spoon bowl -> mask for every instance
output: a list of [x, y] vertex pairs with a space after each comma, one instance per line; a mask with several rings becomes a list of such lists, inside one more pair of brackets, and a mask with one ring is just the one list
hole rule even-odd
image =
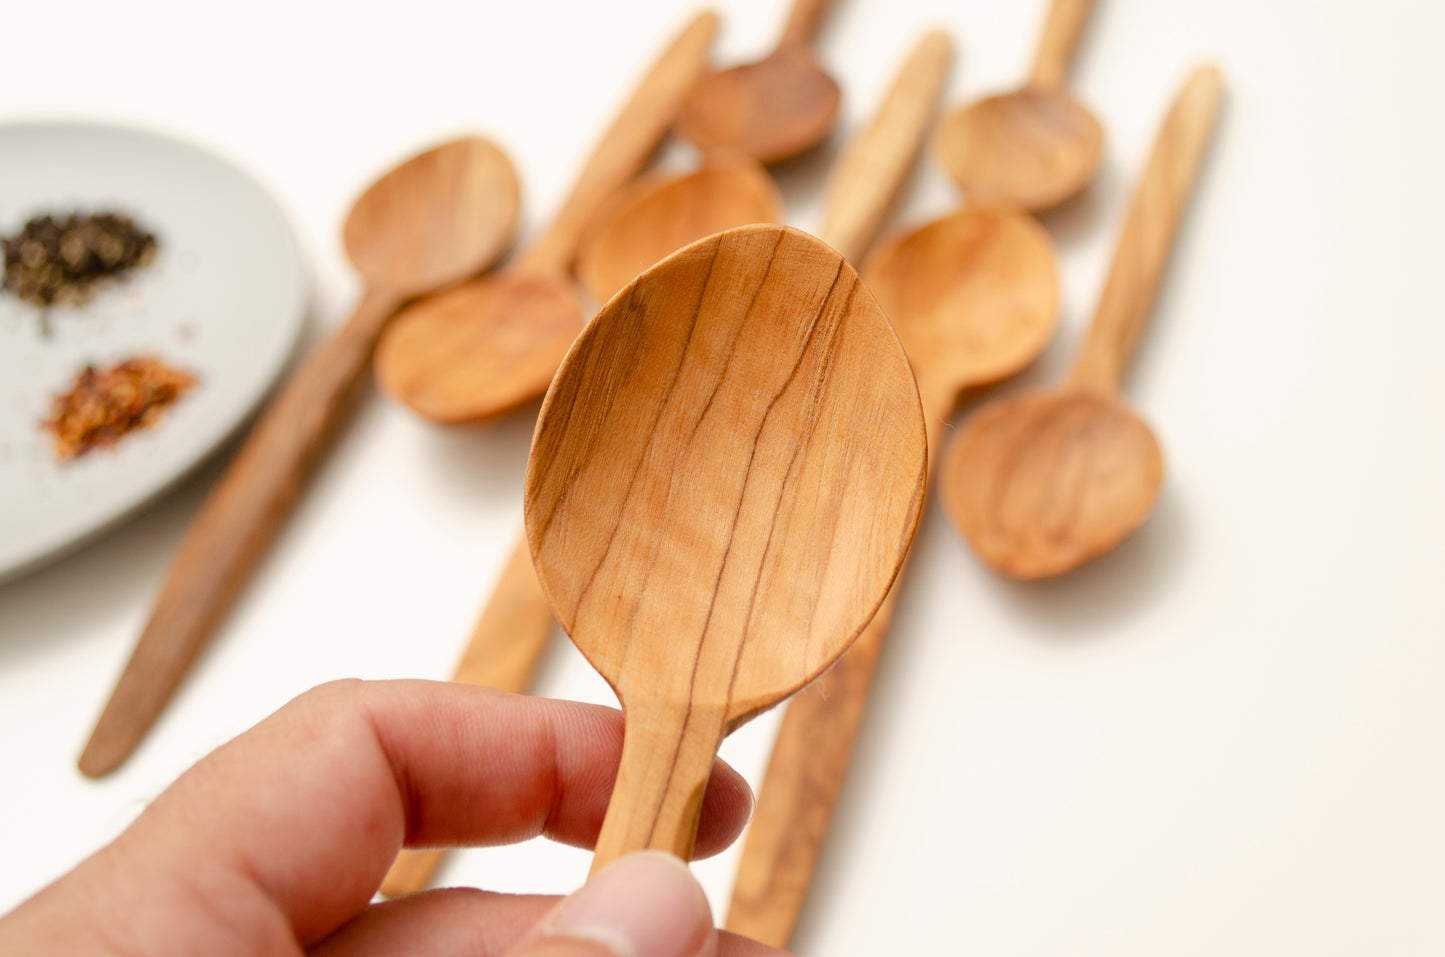
[[348, 257], [368, 286], [411, 295], [446, 286], [475, 274], [499, 257], [514, 234], [521, 192], [513, 165], [497, 147], [485, 139], [473, 137], [447, 142], [410, 158], [377, 180], [356, 199], [344, 223], [342, 239]]
[[552, 224], [501, 273], [415, 303], [401, 313], [378, 345], [374, 367], [379, 387], [429, 420], [445, 424], [479, 421], [503, 414], [542, 396], [556, 367], [586, 320], [570, 274], [582, 235], [606, 203], [641, 170], [671, 126], [681, 104], [705, 68], [707, 52], [716, 31], [717, 15], [707, 10], [693, 18], [660, 55], [593, 150]]
[[886, 241], [868, 260], [864, 272], [869, 286], [894, 323], [918, 374], [929, 415], [947, 419], [962, 390], [1004, 380], [1033, 362], [1052, 337], [1057, 324], [1059, 295], [1054, 250], [1047, 233], [1030, 217], [1004, 209], [973, 206]]
[[943, 118], [936, 135], [935, 150], [939, 162], [973, 201], [1013, 206], [1029, 212], [1052, 208], [1080, 191], [1093, 179], [1102, 155], [1103, 131], [1098, 119], [1061, 87], [1030, 87], [980, 100]]
[[373, 366], [379, 387], [431, 421], [449, 425], [501, 416], [542, 394], [585, 321], [576, 286], [560, 276], [508, 271], [473, 281], [403, 309], [382, 337]]
[[1102, 153], [1103, 132], [1098, 120], [1069, 94], [1064, 83], [1072, 55], [1095, 0], [1052, 0], [1030, 75], [1021, 89], [987, 98], [945, 116], [935, 137], [935, 152], [941, 164], [972, 200], [1034, 212], [1053, 207], [1079, 192], [1092, 180]]
[[1016, 579], [1038, 579], [1060, 574], [1112, 549], [1142, 525], [1151, 513], [1163, 479], [1163, 456], [1155, 435], [1137, 414], [1114, 395], [1094, 388], [1029, 392], [990, 404], [969, 422], [968, 427], [950, 447], [941, 466], [951, 478], [941, 486], [941, 499], [947, 513], [987, 563]]
[[717, 747], [726, 732], [791, 694], [831, 664], [870, 620], [896, 576], [922, 510], [926, 460], [923, 416], [906, 356], [879, 306], [839, 254], [811, 236], [783, 226], [754, 224], [706, 238], [663, 260], [609, 302], [569, 351], [543, 403], [527, 471], [524, 500], [527, 534], [540, 582], [560, 623], [620, 697], [627, 727], [619, 779], [598, 844], [596, 867], [629, 850], [652, 847], [689, 857], [702, 793]]
[[604, 302], [647, 268], [691, 242], [736, 226], [779, 221], [783, 205], [777, 188], [760, 164], [743, 154], [710, 154], [698, 170], [679, 177], [651, 178], [640, 181], [603, 212], [584, 238], [577, 259], [577, 276], [597, 301]]
[[786, 44], [764, 59], [706, 75], [692, 91], [679, 118], [679, 131], [701, 149], [734, 149], [766, 163], [776, 162], [802, 153], [825, 138], [835, 122], [842, 94], [836, 81], [824, 70], [810, 48], [801, 44]]

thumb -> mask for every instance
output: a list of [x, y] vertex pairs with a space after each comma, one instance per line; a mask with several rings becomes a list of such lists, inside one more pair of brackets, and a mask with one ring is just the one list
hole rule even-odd
[[644, 851], [621, 857], [592, 878], [583, 888], [559, 903], [506, 957], [714, 957], [718, 939], [706, 897], [685, 863], [675, 856], [660, 851]]

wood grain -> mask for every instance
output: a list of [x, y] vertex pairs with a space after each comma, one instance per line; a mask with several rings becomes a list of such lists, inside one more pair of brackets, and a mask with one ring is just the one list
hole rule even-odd
[[858, 262], [874, 240], [916, 160], [924, 137], [932, 123], [949, 73], [953, 45], [947, 32], [933, 31], [925, 35], [909, 54], [868, 126], [849, 143], [829, 177], [825, 200], [825, 220], [819, 234], [851, 262]]
[[517, 180], [505, 155], [485, 140], [470, 138], [442, 145], [404, 162], [359, 197], [342, 233], [348, 253], [369, 285], [353, 317], [308, 355], [265, 411], [184, 536], [146, 626], [78, 761], [83, 774], [99, 777], [117, 768], [141, 741], [233, 602], [303, 489], [349, 408], [381, 332], [407, 295], [478, 272], [497, 258], [511, 239], [519, 204]]
[[1030, 75], [1030, 85], [1042, 87], [1058, 87], [1063, 86], [1077, 43], [1094, 5], [1094, 0], [1053, 0]]
[[374, 371], [380, 388], [424, 417], [444, 425], [480, 421], [503, 415], [542, 396], [560, 361], [585, 322], [580, 299], [568, 273], [584, 230], [608, 198], [642, 169], [673, 122], [685, 96], [702, 73], [717, 25], [717, 15], [706, 11], [689, 22], [646, 75], [592, 153], [551, 228], [504, 271], [413, 304], [395, 319], [378, 345]]
[[780, 226], [747, 226], [701, 241], [662, 262], [610, 302], [574, 346], [545, 400], [528, 469], [525, 501], [528, 536], [538, 573], [560, 623], [620, 696], [627, 720], [622, 769], [598, 846], [597, 866], [630, 849], [653, 847], [689, 855], [701, 794], [717, 745], [726, 731], [796, 690], [833, 661], [872, 617], [897, 571], [922, 507], [926, 438], [913, 377], [895, 334], [853, 271], [834, 251], [806, 234]]
[[[521, 694], [529, 691], [535, 672], [553, 631], [554, 619], [536, 576], [525, 536], [521, 536], [475, 627], [451, 680]], [[400, 897], [425, 889], [447, 853], [444, 848], [402, 851], [381, 884], [380, 892], [387, 897]]]
[[1221, 92], [1218, 70], [1206, 66], [1193, 72], [1170, 110], [1133, 199], [1088, 339], [1064, 388], [997, 399], [974, 416], [949, 448], [940, 485], [944, 507], [981, 558], [999, 571], [1017, 578], [1036, 579], [1061, 574], [1112, 549], [1148, 519], [1163, 479], [1163, 457], [1152, 431], [1117, 393], [1120, 377], [1138, 341], [1215, 124]]

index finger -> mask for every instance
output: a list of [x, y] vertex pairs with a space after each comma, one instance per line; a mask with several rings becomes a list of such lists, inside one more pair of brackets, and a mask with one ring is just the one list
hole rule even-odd
[[[510, 843], [543, 834], [568, 843], [590, 846], [600, 828], [617, 770], [622, 738], [621, 713], [609, 708], [513, 695], [473, 686], [421, 681], [331, 683], [309, 692], [199, 763], [166, 791], [121, 839], [138, 855], [157, 854], [177, 867], [203, 856], [250, 880], [282, 909], [302, 944], [318, 940], [366, 906], [401, 845]], [[741, 777], [719, 761], [708, 789], [698, 840], [699, 851], [716, 852], [737, 837], [751, 809], [751, 794]]]

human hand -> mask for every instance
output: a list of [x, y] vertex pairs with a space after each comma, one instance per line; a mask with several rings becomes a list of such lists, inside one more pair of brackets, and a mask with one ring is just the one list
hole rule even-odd
[[[472, 686], [416, 681], [345, 681], [313, 689], [197, 764], [159, 797], [120, 837], [0, 921], [0, 954], [252, 957], [309, 954], [327, 957], [502, 957], [763, 957], [778, 951], [714, 930], [706, 899], [684, 864], [653, 851], [621, 858], [568, 899], [506, 895], [466, 889], [432, 891], [376, 905], [369, 903], [402, 843], [412, 846], [510, 843], [543, 834], [566, 843], [589, 847], [598, 835], [620, 759], [622, 716], [613, 709], [510, 695]], [[751, 810], [751, 793], [742, 777], [719, 761], [705, 795], [697, 844], [698, 856], [717, 852], [737, 837]]]

